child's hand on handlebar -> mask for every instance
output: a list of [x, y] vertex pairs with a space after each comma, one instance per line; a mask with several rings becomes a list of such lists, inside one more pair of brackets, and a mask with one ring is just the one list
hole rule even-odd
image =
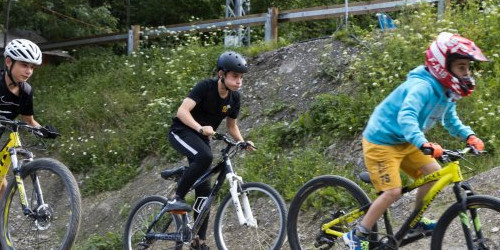
[[245, 150], [250, 151], [255, 151], [253, 150], [258, 149], [253, 145], [255, 144], [251, 141], [245, 141], [246, 147], [245, 145]]
[[434, 158], [440, 158], [443, 154], [443, 148], [438, 144], [436, 143], [426, 142], [421, 146], [420, 150], [421, 149], [425, 155], [430, 155]]
[[466, 141], [468, 147], [469, 146], [473, 147], [478, 151], [483, 151], [484, 149], [484, 144], [482, 140], [477, 137], [473, 134], [472, 134], [470, 135], [469, 135]]
[[209, 137], [214, 135], [215, 133], [215, 132], [212, 126], [202, 126], [199, 130], [198, 132], [204, 136], [205, 136]]

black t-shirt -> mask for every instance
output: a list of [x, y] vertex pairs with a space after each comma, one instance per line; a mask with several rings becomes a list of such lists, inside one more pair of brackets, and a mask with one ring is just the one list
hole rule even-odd
[[[238, 117], [240, 110], [240, 94], [236, 91], [230, 91], [227, 97], [223, 100], [219, 95], [217, 87], [218, 79], [207, 79], [200, 82], [190, 91], [188, 97], [196, 102], [196, 106], [190, 112], [194, 119], [202, 126], [212, 126], [215, 131], [226, 116], [236, 119]], [[183, 128], [187, 127], [176, 117], [173, 118], [172, 128]]]
[[[9, 89], [5, 81], [5, 73], [1, 71], [0, 76], [0, 111], [1, 109], [0, 115], [4, 116], [11, 120], [16, 118], [19, 114], [23, 115], [30, 116], [34, 114], [33, 107], [33, 92], [30, 85], [26, 82], [20, 84], [19, 96], [14, 95]], [[8, 112], [10, 113], [3, 113]]]

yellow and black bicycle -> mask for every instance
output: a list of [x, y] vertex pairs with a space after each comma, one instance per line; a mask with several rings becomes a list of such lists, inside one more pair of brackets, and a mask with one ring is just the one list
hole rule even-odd
[[[393, 229], [388, 211], [385, 212], [383, 217], [373, 229], [369, 237], [370, 249], [396, 249], [428, 236], [432, 236], [430, 249], [434, 250], [447, 249], [500, 249], [500, 199], [491, 196], [474, 194], [468, 182], [463, 179], [459, 162], [468, 153], [476, 149], [468, 147], [462, 150], [444, 150], [444, 154], [441, 160], [444, 164], [442, 169], [429, 175], [416, 179], [413, 183], [403, 187], [403, 193], [409, 192], [429, 182], [437, 181], [424, 198], [422, 205], [417, 210], [407, 212], [407, 218], [396, 233]], [[287, 230], [290, 245], [293, 250], [306, 249], [348, 249], [342, 239], [343, 234], [352, 230], [361, 219], [371, 205], [369, 197], [357, 184], [345, 178], [338, 176], [328, 175], [317, 177], [307, 182], [298, 192], [293, 199], [289, 210]], [[441, 191], [450, 184], [453, 184], [453, 191], [456, 201], [444, 211], [438, 221], [437, 227], [432, 231], [414, 233], [411, 229], [421, 218], [423, 214]], [[363, 181], [370, 182], [367, 172], [360, 175]]]
[[57, 137], [54, 131], [49, 131], [44, 128], [37, 128], [30, 126], [23, 122], [10, 120], [0, 115], [0, 128], [10, 131], [8, 140], [0, 152], [0, 178], [6, 177], [8, 169], [12, 169], [12, 176], [0, 202], [0, 241], [2, 249], [71, 249], [76, 238], [79, 227], [81, 214], [81, 198], [78, 186], [74, 177], [67, 167], [57, 160], [46, 158], [34, 159], [33, 153], [23, 146], [20, 139], [19, 130], [24, 130], [40, 137], [47, 137], [48, 133], [53, 135], [49, 137]]

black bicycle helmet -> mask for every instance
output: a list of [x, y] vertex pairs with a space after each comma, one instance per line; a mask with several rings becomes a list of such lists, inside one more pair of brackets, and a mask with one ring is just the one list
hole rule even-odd
[[219, 57], [217, 61], [217, 68], [218, 70], [222, 70], [225, 72], [231, 71], [239, 73], [246, 73], [248, 72], [248, 68], [246, 60], [244, 59], [242, 55], [233, 51], [228, 51], [223, 53], [219, 56]]

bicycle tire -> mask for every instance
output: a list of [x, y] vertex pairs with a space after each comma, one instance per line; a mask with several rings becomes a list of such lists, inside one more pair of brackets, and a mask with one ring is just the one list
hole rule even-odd
[[[468, 221], [471, 226], [471, 230], [474, 241], [474, 249], [500, 249], [500, 234], [499, 230], [500, 224], [500, 199], [491, 196], [475, 195], [467, 198], [466, 207], [468, 211]], [[437, 226], [434, 230], [431, 241], [431, 250], [452, 249], [467, 249], [466, 242], [460, 220], [466, 217], [461, 216], [462, 204], [456, 203], [449, 207], [443, 214], [438, 221]], [[480, 222], [480, 227], [483, 235], [483, 239], [478, 239], [473, 229], [473, 224]], [[473, 221], [470, 217], [470, 210], [476, 209], [480, 221]], [[480, 243], [484, 244], [482, 247]]]
[[233, 204], [231, 195], [229, 194], [224, 198], [219, 207], [214, 222], [214, 229], [215, 241], [218, 248], [222, 250], [227, 249], [231, 250], [236, 249], [280, 249], [286, 237], [286, 206], [281, 196], [275, 189], [268, 185], [263, 183], [246, 183], [241, 186], [242, 191], [238, 193], [246, 192], [248, 197], [252, 213], [258, 224], [257, 228], [243, 225], [240, 225]]
[[[151, 223], [168, 201], [168, 199], [162, 196], [153, 195], [144, 198], [137, 203], [131, 211], [125, 225], [123, 238], [124, 242], [124, 246], [126, 250], [144, 249], [159, 250], [170, 249], [181, 250], [183, 243], [179, 242], [163, 240], [146, 240], [144, 237], [148, 228], [151, 224]], [[164, 233], [168, 232], [172, 233], [177, 232], [182, 228], [180, 216], [169, 213], [166, 213], [162, 216], [165, 220], [160, 219], [160, 221], [152, 228], [152, 232], [157, 233]]]
[[[25, 164], [21, 169], [21, 177], [24, 182], [24, 187], [27, 198], [27, 203], [33, 211], [40, 217], [35, 219], [30, 216], [24, 216], [22, 208], [19, 198], [18, 187], [13, 177], [10, 181], [1, 202], [2, 214], [0, 221], [1, 242], [3, 249], [71, 249], [79, 230], [81, 215], [81, 198], [78, 186], [74, 177], [67, 167], [57, 160], [46, 158], [40, 158]], [[38, 204], [37, 195], [34, 191], [34, 182], [31, 176], [35, 175], [38, 177], [44, 200], [44, 204]]]
[[[346, 249], [343, 240], [339, 237], [324, 234], [321, 229], [321, 225], [338, 217], [343, 212], [349, 212], [371, 202], [364, 191], [355, 183], [343, 177], [330, 175], [324, 175], [312, 179], [302, 186], [293, 198], [289, 208], [287, 231], [288, 239], [291, 249], [297, 250], [306, 249]], [[346, 232], [350, 231], [361, 218], [351, 224], [336, 228], [334, 229]], [[376, 235], [370, 239], [376, 241]], [[376, 225], [372, 230], [377, 231]]]

